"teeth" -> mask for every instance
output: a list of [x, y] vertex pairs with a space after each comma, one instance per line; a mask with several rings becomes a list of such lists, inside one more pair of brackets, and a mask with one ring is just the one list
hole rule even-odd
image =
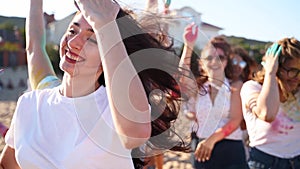
[[81, 61], [80, 57], [69, 54], [71, 53], [66, 53], [66, 56], [69, 58], [78, 62]]

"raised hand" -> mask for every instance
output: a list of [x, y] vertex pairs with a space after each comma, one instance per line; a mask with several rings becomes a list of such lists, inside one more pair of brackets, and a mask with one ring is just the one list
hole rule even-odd
[[77, 6], [89, 24], [94, 28], [99, 28], [107, 24], [116, 19], [116, 17], [120, 9], [120, 6], [116, 3], [111, 0], [75, 0], [75, 2]]
[[184, 41], [185, 45], [188, 45], [190, 47], [194, 46], [195, 43], [198, 36], [198, 26], [194, 23], [192, 23], [188, 25], [185, 29], [183, 36]]
[[264, 57], [263, 65], [267, 73], [276, 74], [278, 67], [278, 58], [281, 52], [282, 48], [281, 46], [276, 43], [275, 43], [270, 47], [269, 47]]

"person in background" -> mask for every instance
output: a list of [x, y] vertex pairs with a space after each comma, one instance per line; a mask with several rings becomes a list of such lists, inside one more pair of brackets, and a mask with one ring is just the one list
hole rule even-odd
[[[180, 138], [175, 144], [170, 135], [176, 135], [175, 131], [169, 129], [179, 112], [181, 94], [176, 80], [173, 76], [178, 75], [178, 64], [172, 64], [177, 57], [149, 34], [144, 32], [136, 21], [123, 11], [117, 3], [109, 0], [76, 0], [78, 10], [61, 41], [60, 48], [60, 67], [64, 72], [62, 80], [57, 77], [51, 65], [45, 49], [45, 33], [43, 21], [43, 0], [30, 0], [30, 10], [26, 23], [26, 45], [29, 76], [32, 91], [24, 94], [19, 98], [10, 128], [5, 138], [6, 145], [1, 155], [0, 168], [121, 168], [142, 168], [144, 151], [150, 144], [152, 149], [168, 148], [180, 151], [186, 151], [190, 149]], [[152, 49], [159, 49], [157, 54], [153, 54]], [[159, 141], [151, 136], [162, 136]], [[156, 95], [163, 96], [160, 101]]]
[[[240, 80], [243, 82], [245, 82], [252, 79], [254, 74], [258, 69], [258, 65], [256, 61], [252, 58], [251, 58], [246, 50], [239, 46], [236, 46], [232, 48], [232, 53], [230, 57], [232, 61], [233, 69], [232, 74], [233, 78], [231, 79], [236, 80]], [[246, 159], [250, 158], [249, 157], [249, 152], [248, 154], [249, 146], [249, 141], [248, 134], [246, 128], [245, 120], [243, 119], [240, 126], [243, 132], [243, 139], [246, 151]]]
[[[196, 78], [198, 84], [204, 83], [204, 88], [205, 92], [200, 92], [203, 91], [200, 85], [198, 94], [194, 97], [190, 96], [187, 108], [189, 113], [188, 118], [193, 120], [193, 131], [194, 135], [192, 143], [192, 147], [195, 151], [193, 156], [194, 167], [198, 169], [246, 169], [248, 168], [246, 160], [244, 147], [242, 139], [242, 132], [240, 128], [240, 124], [242, 120], [242, 116], [241, 101], [239, 93], [243, 83], [239, 80], [233, 81], [231, 76], [232, 66], [230, 57], [231, 53], [231, 47], [223, 37], [219, 36], [211, 39], [202, 50], [199, 60], [199, 66], [200, 76]], [[190, 65], [190, 59], [189, 59], [197, 37], [197, 31], [193, 33], [193, 28], [194, 24], [191, 24], [186, 27], [184, 35], [185, 43], [180, 63], [183, 65]]]
[[241, 95], [243, 112], [246, 123], [249, 136], [250, 146], [250, 155], [248, 163], [251, 169], [261, 169], [265, 168], [280, 169], [293, 169], [300, 168], [300, 120], [300, 42], [294, 38], [284, 38], [274, 43], [268, 49], [263, 59], [263, 69], [257, 72], [253, 80], [247, 81], [243, 86], [241, 90]]
[[233, 47], [232, 48], [232, 53], [230, 57], [230, 58], [232, 61], [233, 68], [232, 75], [234, 80], [240, 80], [244, 82], [245, 82], [253, 78], [254, 73], [257, 71], [258, 67], [258, 65], [254, 59], [250, 57], [247, 51], [241, 47], [237, 46]]

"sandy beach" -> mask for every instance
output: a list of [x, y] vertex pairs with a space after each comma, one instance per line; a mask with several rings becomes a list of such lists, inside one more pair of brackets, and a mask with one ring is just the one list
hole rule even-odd
[[[15, 88], [14, 90], [10, 90], [3, 88], [5, 89], [0, 90], [0, 120], [4, 125], [9, 126], [16, 106], [16, 103], [17, 99], [22, 93], [27, 88]], [[190, 163], [190, 155], [187, 153], [171, 152], [169, 151], [164, 153], [164, 164], [163, 169], [190, 169], [193, 167]], [[189, 132], [189, 125], [187, 119], [183, 116], [180, 115], [178, 119], [175, 123], [176, 132], [181, 133], [179, 134], [183, 136], [187, 136]], [[1, 138], [1, 142], [0, 149], [1, 153], [4, 146], [4, 140], [5, 139]]]

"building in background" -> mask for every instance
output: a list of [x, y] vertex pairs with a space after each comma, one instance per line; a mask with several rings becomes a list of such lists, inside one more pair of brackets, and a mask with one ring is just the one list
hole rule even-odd
[[[194, 21], [199, 27], [199, 31], [198, 36], [199, 37], [196, 42], [196, 46], [198, 49], [202, 49], [204, 45], [208, 42], [209, 39], [215, 36], [219, 35], [219, 31], [223, 29], [214, 25], [201, 21], [201, 14], [190, 7], [183, 7], [183, 8], [171, 10], [164, 18], [164, 23], [166, 23], [168, 28], [168, 33], [174, 40], [174, 48], [181, 48], [183, 41], [182, 35], [184, 30], [185, 26]], [[59, 45], [61, 38], [65, 32], [75, 13], [74, 13], [61, 20], [54, 21], [48, 24], [47, 29], [47, 42], [50, 43]]]
[[202, 21], [201, 16], [202, 14], [190, 7], [184, 7], [179, 9], [171, 10], [169, 14], [169, 22], [168, 20], [169, 33], [174, 39], [174, 46], [175, 48], [179, 48], [181, 49], [183, 42], [183, 34], [185, 27], [189, 24], [193, 22], [197, 25], [198, 25], [198, 37], [196, 42], [195, 47], [199, 49], [202, 49], [207, 42], [213, 37], [217, 36], [222, 29], [222, 28], [213, 25]]

